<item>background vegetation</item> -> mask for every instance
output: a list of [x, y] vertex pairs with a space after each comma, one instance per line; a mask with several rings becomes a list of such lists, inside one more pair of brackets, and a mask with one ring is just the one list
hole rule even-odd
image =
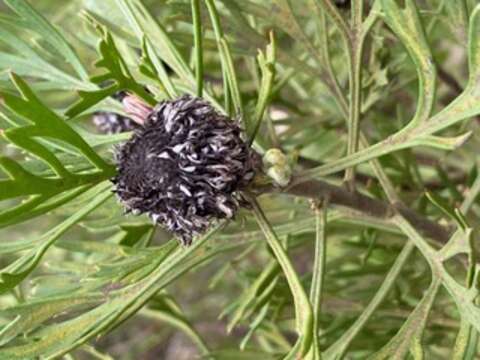
[[[352, 0], [350, 6], [336, 6], [333, 0], [168, 0], [92, 0], [48, 1], [2, 0], [0, 7], [0, 127], [2, 135], [0, 165], [0, 359], [190, 359], [196, 356], [212, 359], [394, 359], [474, 359], [479, 357], [480, 291], [478, 240], [480, 176], [477, 155], [480, 144], [480, 8], [475, 0]], [[242, 210], [233, 222], [216, 224], [210, 232], [186, 249], [144, 217], [125, 216], [112, 194], [109, 179], [115, 174], [111, 149], [131, 134], [101, 135], [91, 125], [91, 115], [98, 110], [122, 112], [121, 105], [110, 97], [119, 90], [133, 92], [151, 104], [186, 92], [201, 95], [232, 117], [240, 117], [258, 152], [280, 147], [288, 156], [289, 164], [273, 163], [249, 190], [253, 209]], [[290, 180], [290, 186], [278, 187], [281, 180]]]

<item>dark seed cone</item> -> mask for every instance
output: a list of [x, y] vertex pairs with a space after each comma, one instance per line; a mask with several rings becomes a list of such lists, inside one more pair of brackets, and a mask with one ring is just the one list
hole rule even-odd
[[351, 0], [335, 0], [334, 2], [337, 7], [339, 8], [343, 8], [347, 9], [351, 7], [350, 6]]
[[116, 150], [116, 158], [118, 173], [113, 180], [117, 196], [128, 211], [137, 214], [147, 213], [157, 223], [162, 225], [177, 236], [185, 246], [191, 244], [193, 237], [205, 232], [213, 220], [233, 217], [240, 206], [247, 205], [238, 191], [248, 185], [253, 178], [260, 158], [247, 144], [242, 137], [243, 133], [238, 124], [225, 116], [220, 114], [205, 100], [185, 95], [175, 100], [161, 102], [155, 107], [146, 120], [143, 127], [138, 129], [129, 141]]
[[93, 122], [96, 127], [98, 131], [104, 134], [116, 134], [124, 132], [132, 131], [140, 127], [139, 125], [129, 118], [116, 113], [108, 112], [96, 112], [93, 117]]

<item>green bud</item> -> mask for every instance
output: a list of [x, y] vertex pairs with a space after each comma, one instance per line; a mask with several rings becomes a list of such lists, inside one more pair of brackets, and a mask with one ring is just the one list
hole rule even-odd
[[284, 187], [288, 185], [291, 179], [292, 175], [292, 169], [289, 162], [288, 158], [281, 150], [274, 148], [267, 151], [263, 157], [263, 163], [266, 170], [266, 174], [273, 180], [275, 184], [279, 185], [280, 187]]

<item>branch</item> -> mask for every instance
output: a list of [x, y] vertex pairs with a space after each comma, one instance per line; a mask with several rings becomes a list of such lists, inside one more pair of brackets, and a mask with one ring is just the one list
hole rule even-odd
[[294, 182], [289, 187], [282, 189], [276, 188], [272, 186], [261, 189], [261, 193], [284, 193], [302, 197], [315, 199], [322, 198], [328, 198], [330, 204], [342, 206], [354, 209], [376, 218], [388, 219], [394, 216], [395, 212], [398, 211], [415, 228], [424, 235], [430, 238], [440, 245], [445, 244], [449, 239], [451, 235], [451, 230], [400, 204], [390, 204], [386, 202], [366, 196], [358, 192], [352, 192], [342, 187], [336, 186], [320, 180], [312, 180], [299, 183]]

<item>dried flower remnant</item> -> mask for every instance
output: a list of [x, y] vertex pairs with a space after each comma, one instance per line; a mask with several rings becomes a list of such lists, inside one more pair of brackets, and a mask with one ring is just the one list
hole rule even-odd
[[[131, 118], [114, 112], [99, 111], [99, 112], [94, 113], [92, 120], [98, 131], [104, 134], [115, 134], [132, 131], [140, 126]], [[129, 96], [124, 92], [119, 92], [111, 97], [121, 102]]]
[[154, 222], [162, 225], [177, 236], [184, 245], [190, 245], [194, 236], [204, 233], [215, 219], [233, 218], [240, 205], [246, 205], [239, 191], [247, 186], [254, 176], [259, 159], [257, 154], [244, 142], [242, 130], [236, 122], [218, 113], [206, 100], [185, 95], [175, 100], [160, 102], [148, 116], [141, 128], [136, 131], [132, 138], [117, 150], [116, 155], [118, 174], [113, 180], [118, 198], [128, 211], [137, 214], [147, 213]]
[[96, 112], [93, 116], [92, 120], [98, 131], [104, 134], [116, 134], [135, 130], [139, 126], [133, 120], [129, 118], [119, 114], [111, 112]]
[[337, 7], [340, 8], [346, 8], [344, 9], [350, 8], [350, 0], [335, 0], [334, 2]]

